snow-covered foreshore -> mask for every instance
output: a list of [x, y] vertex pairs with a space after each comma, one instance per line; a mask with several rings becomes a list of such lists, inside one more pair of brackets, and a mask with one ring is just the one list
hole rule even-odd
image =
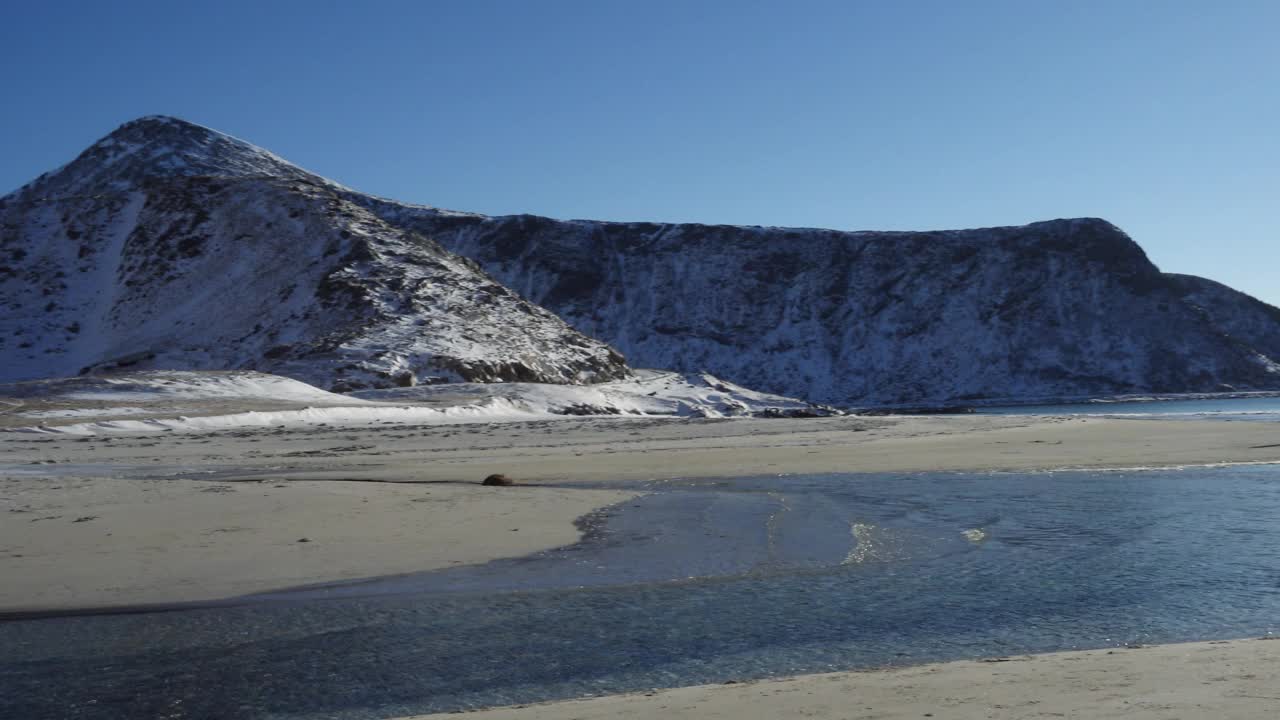
[[262, 373], [153, 371], [95, 378], [78, 378], [0, 386], [0, 396], [9, 396], [16, 405], [0, 420], [0, 429], [18, 432], [83, 436], [164, 432], [197, 433], [268, 427], [276, 428], [513, 422], [587, 415], [698, 417], [773, 416], [833, 414], [833, 410], [790, 398], [752, 391], [705, 374], [640, 371], [632, 379], [592, 385], [556, 385], [535, 383], [445, 384], [347, 394], [331, 393], [292, 379]]

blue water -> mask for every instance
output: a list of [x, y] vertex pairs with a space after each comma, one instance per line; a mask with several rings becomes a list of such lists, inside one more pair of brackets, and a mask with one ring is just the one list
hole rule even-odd
[[1260, 421], [1280, 421], [1280, 397], [1238, 397], [1234, 398], [1168, 400], [1099, 401], [1082, 403], [1011, 406], [980, 408], [976, 412], [985, 414], [1082, 415], [1100, 415], [1170, 419], [1206, 419]]
[[1280, 632], [1280, 467], [1255, 466], [1177, 471], [797, 476], [669, 483], [590, 520], [586, 542], [527, 558], [382, 581], [258, 597], [249, 605], [130, 615], [68, 617], [0, 623], [0, 718], [374, 718], [659, 687], [960, 658], [1142, 643], [1252, 636]]

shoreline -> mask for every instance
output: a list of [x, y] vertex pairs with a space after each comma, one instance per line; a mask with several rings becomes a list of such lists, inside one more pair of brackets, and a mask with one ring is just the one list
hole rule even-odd
[[[307, 585], [360, 580], [514, 557], [573, 543], [580, 537], [575, 519], [634, 496], [632, 489], [602, 489], [600, 482], [822, 473], [1030, 472], [1280, 463], [1280, 443], [1274, 423], [966, 415], [929, 417], [703, 420], [593, 419], [514, 424], [289, 430], [264, 428], [211, 436], [44, 438], [0, 434], [0, 463], [14, 469], [0, 475], [0, 572], [13, 580], [0, 587], [0, 612], [32, 612], [214, 601]], [[525, 484], [512, 488], [481, 488], [478, 480], [493, 472], [508, 473]]]
[[[1226, 720], [1257, 720], [1274, 716], [1280, 707], [1280, 638], [1262, 638], [1202, 641], [975, 659], [672, 688], [464, 711], [461, 716], [478, 720], [594, 720], [646, 717], [751, 720], [785, 717], [806, 717], [821, 720], [904, 720], [931, 716], [956, 720], [1010, 720], [1057, 717], [1097, 720], [1163, 720], [1210, 716]], [[433, 720], [460, 716], [456, 712], [399, 717], [395, 720]]]

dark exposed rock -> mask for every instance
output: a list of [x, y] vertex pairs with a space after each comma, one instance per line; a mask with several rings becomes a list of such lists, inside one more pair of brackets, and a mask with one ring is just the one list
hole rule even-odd
[[768, 408], [752, 414], [755, 417], [773, 419], [798, 419], [828, 417], [845, 414], [838, 409], [819, 405], [814, 405], [806, 408], [792, 408], [788, 409], [778, 408]]
[[938, 406], [919, 406], [872, 408], [857, 411], [855, 415], [866, 416], [909, 415], [939, 415], [972, 414], [976, 412], [975, 407], [956, 405], [942, 405]]
[[583, 403], [578, 403], [551, 410], [554, 414], [578, 416], [607, 415], [618, 415], [623, 413], [619, 408], [611, 406], [602, 406]]

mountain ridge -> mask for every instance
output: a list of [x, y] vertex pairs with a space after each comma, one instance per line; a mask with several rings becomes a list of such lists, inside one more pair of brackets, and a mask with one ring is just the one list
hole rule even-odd
[[1276, 388], [1280, 354], [1261, 351], [1216, 325], [1234, 308], [1247, 318], [1253, 344], [1280, 334], [1268, 305], [1238, 292], [1213, 315], [1187, 305], [1184, 291], [1152, 264], [1140, 246], [1111, 223], [1091, 217], [985, 229], [913, 232], [841, 231], [716, 225], [560, 221], [534, 216], [444, 217], [428, 210], [373, 204], [374, 211], [397, 224], [411, 226], [480, 263], [495, 277], [588, 333], [609, 340], [636, 363], [689, 371], [707, 369], [743, 385], [831, 404], [947, 402], [1026, 397], [1072, 397], [1149, 392], [1204, 392]]
[[[29, 215], [49, 198], [120, 205], [131, 192], [171, 198], [185, 224], [174, 233], [172, 217], [156, 232], [170, 237], [130, 279], [141, 284], [203, 241], [201, 215], [220, 208], [220, 227], [237, 224], [234, 213], [197, 187], [226, 182], [254, 185], [255, 192], [307, 220], [310, 235], [338, 243], [341, 263], [310, 279], [324, 302], [345, 296], [339, 306], [375, 308], [384, 346], [416, 342], [404, 318], [422, 319], [430, 304], [404, 299], [406, 283], [424, 286], [444, 281], [421, 276], [420, 269], [448, 256], [455, 273], [484, 270], [472, 285], [502, 288], [530, 306], [501, 315], [504, 321], [546, 308], [582, 332], [616, 347], [636, 365], [715, 374], [745, 386], [837, 405], [1158, 392], [1280, 388], [1280, 310], [1216, 283], [1161, 273], [1134, 240], [1104, 219], [1080, 218], [972, 230], [852, 232], [811, 228], [562, 220], [532, 215], [488, 216], [404, 203], [361, 193], [311, 173], [245, 141], [178, 119], [153, 115], [125, 124], [67, 164], [0, 199], [0, 215], [20, 203]], [[248, 335], [223, 340], [246, 345], [240, 366], [327, 381], [321, 386], [364, 387], [432, 376], [420, 360], [375, 361], [332, 333], [307, 348], [265, 344]], [[431, 366], [451, 379], [536, 379], [587, 382], [626, 372], [612, 348], [577, 335], [560, 335], [585, 344], [565, 369], [487, 361], [484, 349], [470, 354], [475, 367], [461, 372], [448, 361]], [[448, 315], [455, 329], [484, 320], [473, 296], [455, 298]], [[235, 210], [267, 223], [285, 223], [268, 208], [242, 197]], [[364, 227], [354, 241], [340, 236], [353, 221]], [[354, 356], [366, 371], [339, 378]], [[321, 356], [345, 346], [347, 359], [330, 362]], [[281, 319], [273, 332], [287, 335], [294, 319]], [[3, 249], [16, 242], [6, 224]]]

